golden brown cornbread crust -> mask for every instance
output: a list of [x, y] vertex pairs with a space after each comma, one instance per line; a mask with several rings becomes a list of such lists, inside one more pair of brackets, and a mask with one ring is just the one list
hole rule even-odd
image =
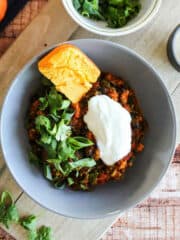
[[47, 55], [39, 61], [38, 66], [40, 72], [51, 81], [55, 85], [57, 90], [61, 92], [74, 103], [77, 103], [89, 90], [92, 86], [92, 83], [96, 82], [100, 74], [100, 70], [81, 50], [74, 46], [70, 44], [63, 44], [53, 50]]

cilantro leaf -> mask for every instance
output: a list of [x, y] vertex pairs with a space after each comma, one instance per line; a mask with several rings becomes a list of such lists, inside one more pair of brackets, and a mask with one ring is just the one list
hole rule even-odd
[[67, 110], [69, 111], [64, 111], [62, 114], [62, 119], [63, 119], [65, 124], [69, 124], [74, 114], [74, 111], [73, 111]]
[[53, 178], [50, 166], [48, 165], [44, 165], [44, 175], [48, 180], [52, 181], [53, 179]]
[[3, 191], [1, 195], [0, 202], [0, 204], [9, 205], [13, 204], [13, 200], [11, 194], [7, 191]]
[[55, 168], [63, 174], [63, 176], [68, 176], [72, 170], [66, 161], [65, 165], [64, 163], [64, 167], [61, 166], [61, 163], [60, 159], [48, 159], [47, 162], [54, 165]]
[[45, 129], [47, 131], [51, 129], [51, 123], [50, 121], [46, 116], [40, 115], [41, 116], [37, 116], [35, 120], [36, 128], [41, 134], [42, 132], [42, 130]]
[[73, 4], [76, 10], [80, 10], [81, 6], [81, 4], [80, 0], [73, 0]]
[[13, 204], [5, 208], [3, 213], [1, 216], [2, 211], [0, 214], [0, 220], [8, 229], [10, 225], [12, 223], [17, 223], [19, 219], [19, 215], [16, 207], [15, 204]]
[[55, 139], [52, 139], [52, 142], [49, 144], [43, 144], [42, 142], [38, 141], [37, 140], [37, 144], [44, 148], [45, 152], [47, 153], [47, 157], [50, 158], [55, 158], [57, 154], [56, 149], [57, 143]]
[[89, 17], [92, 17], [96, 19], [103, 20], [104, 20], [104, 18], [101, 14], [99, 10], [99, 0], [94, 0], [88, 1], [90, 0], [85, 0], [83, 4], [83, 8], [82, 15]]
[[54, 87], [52, 88], [51, 89], [47, 98], [48, 98], [48, 101], [50, 110], [50, 114], [54, 114], [52, 115], [57, 116], [57, 111], [61, 109], [62, 103], [62, 95], [58, 93]]
[[48, 102], [46, 97], [43, 97], [39, 98], [39, 100], [40, 104], [39, 109], [43, 111], [48, 107]]
[[87, 147], [94, 145], [94, 143], [88, 139], [83, 137], [78, 136], [76, 137], [69, 137], [68, 139], [68, 143], [73, 149], [77, 150]]
[[51, 129], [53, 130], [48, 130], [48, 133], [53, 136], [55, 136], [57, 132], [57, 124], [55, 124], [53, 128]]
[[55, 115], [51, 113], [52, 114], [48, 114], [48, 118], [49, 117], [56, 122], [58, 122], [60, 120], [60, 116], [59, 115]]
[[44, 132], [41, 136], [40, 141], [41, 143], [46, 144], [50, 144], [52, 140], [52, 135], [51, 137], [48, 133]]
[[28, 240], [36, 240], [37, 238], [37, 231], [35, 230], [30, 230], [32, 231], [28, 231]]
[[70, 105], [72, 103], [68, 100], [62, 100], [61, 104], [61, 108], [59, 109], [63, 110], [67, 109]]
[[95, 166], [96, 165], [96, 161], [92, 158], [85, 158], [77, 161], [71, 162], [69, 164], [72, 170], [79, 168], [87, 167], [90, 168]]
[[58, 158], [62, 161], [67, 161], [68, 157], [69, 158], [75, 159], [76, 158], [75, 155], [75, 149], [74, 149], [69, 145], [67, 141], [61, 141], [58, 146]]
[[65, 120], [60, 120], [62, 121], [58, 124], [58, 128], [56, 134], [56, 140], [59, 141], [61, 140], [62, 141], [66, 140], [71, 134], [71, 127], [65, 124], [64, 121]]
[[69, 187], [70, 186], [74, 184], [74, 182], [73, 178], [69, 177], [67, 179]]
[[12, 197], [10, 193], [6, 191], [5, 191], [1, 194], [0, 205], [0, 222], [6, 226], [6, 228], [9, 228], [10, 224], [18, 222], [19, 218], [19, 215], [16, 207], [13, 201]]
[[50, 227], [43, 226], [39, 228], [37, 232], [37, 238], [36, 236], [35, 240], [52, 240], [52, 231]]
[[60, 159], [48, 159], [47, 162], [54, 165], [54, 166], [58, 171], [62, 171], [61, 172], [65, 177], [66, 173], [62, 168], [60, 164], [61, 163]]
[[36, 229], [37, 219], [35, 215], [30, 215], [28, 216], [21, 219], [20, 218], [20, 222], [21, 226], [22, 226], [27, 230], [32, 231]]
[[82, 184], [80, 184], [81, 189], [84, 190], [88, 190], [88, 187], [86, 185]]

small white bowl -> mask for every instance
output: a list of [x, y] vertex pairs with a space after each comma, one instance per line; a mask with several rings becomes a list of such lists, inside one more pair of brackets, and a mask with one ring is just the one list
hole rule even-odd
[[141, 0], [142, 7], [139, 14], [133, 19], [125, 26], [120, 28], [115, 29], [108, 27], [106, 22], [92, 20], [82, 16], [77, 11], [74, 7], [72, 1], [73, 0], [62, 0], [64, 6], [67, 11], [74, 21], [75, 21], [81, 26], [87, 30], [100, 35], [109, 36], [120, 36], [128, 34], [138, 30], [143, 27], [150, 21], [153, 19], [153, 18], [157, 13], [159, 9], [161, 4], [161, 0]]

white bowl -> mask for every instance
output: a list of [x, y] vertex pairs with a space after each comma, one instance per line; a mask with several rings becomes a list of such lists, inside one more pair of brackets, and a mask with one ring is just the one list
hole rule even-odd
[[81, 26], [87, 30], [88, 30], [94, 33], [106, 36], [120, 36], [128, 34], [138, 30], [143, 27], [150, 21], [153, 19], [153, 18], [157, 13], [159, 9], [161, 4], [161, 0], [141, 0], [142, 7], [139, 14], [133, 19], [125, 26], [120, 28], [115, 29], [108, 27], [106, 22], [92, 20], [82, 16], [77, 11], [74, 7], [72, 1], [73, 0], [62, 0], [64, 6], [67, 11], [74, 21], [75, 21]]

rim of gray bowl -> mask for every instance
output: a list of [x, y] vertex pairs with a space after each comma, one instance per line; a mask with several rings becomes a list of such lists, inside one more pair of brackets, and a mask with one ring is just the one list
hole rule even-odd
[[[34, 201], [39, 205], [42, 207], [59, 215], [76, 219], [93, 219], [99, 219], [112, 216], [114, 215], [118, 215], [122, 214], [130, 209], [134, 207], [139, 203], [148, 197], [148, 196], [159, 184], [166, 173], [169, 167], [176, 148], [177, 125], [175, 111], [171, 98], [160, 76], [153, 66], [147, 62], [148, 61], [133, 50], [123, 45], [106, 40], [94, 39], [78, 39], [76, 40], [72, 40], [63, 42], [56, 44], [53, 45], [42, 51], [38, 54], [34, 56], [31, 60], [28, 61], [15, 77], [10, 86], [7, 92], [2, 105], [0, 116], [0, 146], [2, 150], [3, 157], [8, 168], [12, 176], [15, 181], [26, 194]], [[47, 53], [51, 50], [60, 45], [66, 43], [72, 43], [72, 44], [77, 42], [79, 43], [82, 41], [92, 41], [96, 42], [96, 41], [105, 43], [105, 44], [113, 46], [122, 48], [127, 51], [128, 51], [139, 60], [143, 62], [146, 66], [150, 68], [154, 74], [158, 77], [159, 81], [160, 84], [167, 98], [170, 108], [172, 116], [173, 122], [173, 136], [172, 149], [170, 155], [172, 157], [170, 157], [166, 167], [159, 177], [158, 181], [152, 185], [150, 189], [135, 201], [134, 204], [133, 204], [122, 211], [118, 210], [107, 213], [102, 215], [98, 215], [91, 217], [81, 217], [73, 216], [69, 214], [63, 214], [45, 205], [32, 197], [23, 187], [21, 183], [17, 180], [15, 175], [11, 169], [11, 167], [9, 163], [6, 159], [6, 151], [4, 148], [3, 140], [2, 135], [2, 118], [5, 104], [13, 87], [16, 83], [18, 80], [18, 75], [24, 72], [31, 64], [35, 62], [36, 58], [40, 57]]]

